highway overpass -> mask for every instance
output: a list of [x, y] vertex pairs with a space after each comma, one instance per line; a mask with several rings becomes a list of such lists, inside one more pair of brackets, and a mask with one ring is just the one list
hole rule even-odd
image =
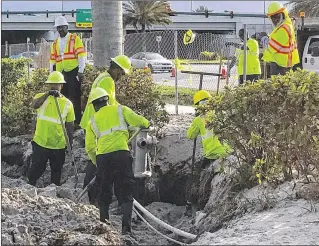
[[[178, 15], [170, 17], [173, 23], [165, 27], [160, 25], [155, 25], [152, 27], [152, 31], [166, 30], [186, 30], [191, 29], [197, 31], [203, 31], [224, 34], [232, 34], [237, 33], [239, 29], [243, 27], [243, 23], [248, 25], [248, 30], [252, 33], [264, 31], [266, 27], [266, 31], [270, 31], [272, 28], [271, 24], [268, 19], [257, 17], [241, 17], [235, 16], [231, 18], [228, 16], [210, 16], [206, 18], [202, 15]], [[56, 13], [54, 14], [43, 14], [45, 13], [38, 14], [34, 12], [36, 14], [15, 14], [2, 12], [2, 30], [3, 40], [8, 36], [7, 33], [11, 32], [27, 33], [28, 31], [31, 33], [37, 32], [41, 36], [47, 39], [52, 39], [52, 35], [47, 35], [50, 30], [50, 33], [55, 32], [55, 28], [53, 27], [55, 18], [61, 14]], [[82, 28], [76, 27], [76, 19], [75, 14], [68, 13], [64, 15], [70, 24], [69, 29], [70, 31], [85, 32], [91, 32], [91, 28]], [[133, 26], [126, 26], [126, 33], [134, 32]], [[8, 40], [10, 43], [15, 41]], [[264, 22], [265, 21], [266, 25], [264, 28]], [[22, 38], [25, 40], [26, 36]]]

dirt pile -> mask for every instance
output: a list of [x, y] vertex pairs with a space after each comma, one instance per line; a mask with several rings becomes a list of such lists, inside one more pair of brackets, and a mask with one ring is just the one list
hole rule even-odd
[[32, 244], [49, 245], [69, 245], [84, 244], [88, 245], [97, 244], [105, 244], [120, 245], [119, 235], [111, 225], [98, 222], [98, 210], [92, 206], [77, 204], [67, 199], [60, 199], [56, 198], [56, 187], [53, 185], [40, 190], [21, 181], [13, 180], [2, 176], [2, 227], [2, 244], [21, 244], [28, 245]]

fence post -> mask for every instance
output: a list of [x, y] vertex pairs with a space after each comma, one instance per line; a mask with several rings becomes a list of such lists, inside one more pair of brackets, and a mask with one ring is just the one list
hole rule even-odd
[[8, 43], [8, 41], [5, 41], [5, 56], [9, 56]]
[[247, 24], [244, 24], [244, 59], [243, 63], [244, 61], [243, 68], [243, 83], [247, 82], [246, 81], [247, 73], [246, 75], [247, 71]]
[[[175, 112], [177, 116], [178, 114], [178, 69], [175, 63], [174, 67], [175, 65]], [[178, 32], [176, 31], [174, 31], [174, 43], [175, 55], [175, 59], [178, 59], [178, 44], [177, 40], [178, 36]]]
[[[223, 57], [224, 49], [221, 49], [220, 57], [219, 72], [219, 73], [220, 74], [221, 74], [222, 67], [223, 61]], [[217, 90], [217, 94], [218, 96], [220, 83], [221, 77], [219, 74], [219, 77], [218, 75]]]
[[[30, 39], [31, 38], [27, 37], [27, 51], [28, 59], [30, 59], [30, 52], [29, 47]], [[28, 78], [28, 83], [30, 83], [30, 65], [29, 60], [27, 64], [28, 68], [27, 66]]]

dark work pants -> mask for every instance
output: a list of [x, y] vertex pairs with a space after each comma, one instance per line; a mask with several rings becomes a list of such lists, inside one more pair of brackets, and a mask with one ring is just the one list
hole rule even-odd
[[[95, 165], [91, 162], [88, 162], [90, 163], [86, 166], [85, 173], [86, 173], [83, 184], [83, 189], [88, 185], [91, 180], [95, 177], [97, 169]], [[88, 191], [88, 195], [90, 204], [95, 204], [95, 203], [97, 196], [97, 189], [96, 182], [95, 182]]]
[[100, 220], [104, 221], [103, 220], [102, 211], [104, 215], [106, 212], [102, 210], [108, 208], [112, 201], [113, 189], [113, 183], [116, 188], [114, 189], [118, 191], [118, 196], [121, 197], [122, 203], [121, 205], [122, 209], [123, 218], [122, 219], [122, 226], [131, 226], [131, 221], [133, 204], [134, 178], [133, 168], [132, 167], [133, 159], [129, 151], [121, 151], [123, 150], [101, 155], [97, 155], [97, 172], [96, 179], [98, 187], [98, 201], [100, 209]]
[[288, 68], [282, 67], [280, 66], [275, 63], [270, 63], [270, 76], [273, 75], [284, 75], [292, 68]]
[[75, 124], [79, 124], [81, 120], [81, 83], [82, 82], [77, 79], [78, 67], [68, 72], [62, 71], [63, 74], [66, 82], [63, 86], [61, 93], [70, 100], [73, 104], [75, 115]]
[[[253, 82], [258, 80], [259, 78], [260, 80], [260, 75], [256, 74], [252, 74], [254, 75], [246, 75], [246, 81], [250, 81]], [[240, 75], [239, 78], [239, 84], [243, 84], [244, 83], [243, 79], [243, 75]]]
[[27, 174], [28, 178], [30, 184], [35, 186], [37, 181], [42, 175], [45, 172], [48, 159], [51, 169], [51, 182], [59, 186], [60, 184], [62, 168], [64, 164], [65, 160], [65, 149], [51, 149], [45, 148], [32, 141], [32, 148], [33, 150], [31, 167], [29, 169]]

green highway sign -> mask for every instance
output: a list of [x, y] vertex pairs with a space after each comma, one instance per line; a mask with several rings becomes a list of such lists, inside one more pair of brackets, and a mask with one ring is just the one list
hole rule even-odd
[[90, 9], [76, 9], [76, 27], [83, 27], [85, 28], [92, 27], [92, 10]]

